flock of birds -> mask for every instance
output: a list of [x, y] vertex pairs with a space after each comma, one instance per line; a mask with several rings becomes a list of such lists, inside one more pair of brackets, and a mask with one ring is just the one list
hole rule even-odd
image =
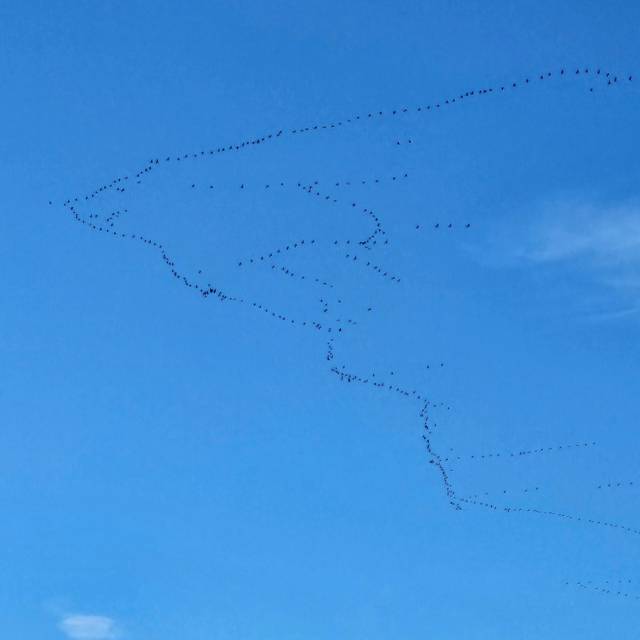
[[[480, 99], [487, 99], [530, 88], [554, 78], [589, 78], [593, 85], [587, 87], [591, 93], [598, 85], [609, 89], [633, 81], [632, 76], [621, 77], [597, 68], [582, 67], [542, 73], [500, 85], [468, 90], [429, 104], [386, 110], [372, 110], [327, 122], [292, 128], [285, 128], [197, 152], [173, 154], [151, 159], [135, 173], [118, 176], [85, 194], [66, 198], [61, 204], [75, 222], [90, 230], [122, 241], [135, 242], [158, 255], [173, 279], [203, 298], [238, 305], [292, 326], [327, 334], [325, 357], [331, 374], [341, 383], [363, 385], [412, 404], [422, 424], [422, 438], [428, 463], [434, 468], [448, 502], [457, 511], [470, 506], [511, 514], [522, 513], [612, 529], [639, 536], [640, 530], [623, 524], [528, 506], [498, 504], [487, 498], [488, 491], [465, 496], [458, 488], [453, 478], [453, 464], [472, 460], [511, 459], [590, 447], [596, 442], [584, 442], [500, 452], [462, 455], [442, 454], [434, 442], [434, 424], [430, 411], [450, 406], [433, 401], [426, 392], [412, 386], [404, 386], [375, 373], [357, 374], [349, 371], [346, 365], [336, 365], [336, 339], [344, 340], [344, 333], [355, 331], [359, 321], [341, 314], [334, 317], [332, 296], [339, 286], [328, 278], [303, 272], [291, 265], [291, 256], [321, 248], [347, 263], [353, 269], [365, 269], [387, 283], [400, 284], [403, 277], [374, 257], [376, 250], [391, 243], [382, 215], [355, 200], [333, 194], [335, 190], [345, 193], [347, 188], [397, 183], [408, 179], [408, 172], [402, 172], [386, 177], [337, 179], [333, 181], [309, 180], [266, 182], [240, 182], [234, 188], [237, 192], [287, 190], [295, 190], [329, 206], [343, 206], [360, 216], [367, 230], [360, 238], [303, 238], [247, 256], [238, 257], [231, 269], [267, 268], [271, 272], [305, 286], [311, 285], [327, 292], [318, 301], [317, 317], [301, 318], [290, 311], [231, 290], [203, 274], [202, 268], [191, 274], [179, 266], [166, 243], [150, 235], [121, 230], [122, 223], [136, 216], [124, 206], [108, 211], [100, 210], [101, 198], [108, 193], [121, 197], [151, 178], [159, 169], [237, 153], [259, 146], [281, 143], [288, 137], [309, 136], [321, 132], [340, 131], [347, 127], [376, 122], [384, 118], [398, 119], [409, 113], [429, 115]], [[470, 222], [434, 221], [428, 226], [416, 222], [413, 231], [470, 231]], [[217, 192], [218, 186], [211, 183], [190, 182], [181, 187], [195, 191]], [[625, 592], [578, 583], [581, 587], [592, 588], [630, 598]], [[518, 492], [522, 494], [538, 494], [537, 486]], [[597, 489], [612, 488], [612, 484], [600, 484]], [[365, 313], [374, 313], [374, 308], [367, 305]], [[443, 368], [445, 363], [433, 364], [434, 369]], [[505, 488], [501, 494], [516, 493]], [[409, 139], [396, 144], [412, 144]], [[617, 488], [625, 483], [613, 483]]]

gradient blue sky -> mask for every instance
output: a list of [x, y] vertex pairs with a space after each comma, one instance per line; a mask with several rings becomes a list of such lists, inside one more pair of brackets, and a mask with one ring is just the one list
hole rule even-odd
[[[212, 148], [268, 131], [335, 121], [354, 113], [424, 105], [464, 91], [577, 66], [611, 70], [621, 77], [620, 87], [571, 77], [468, 103], [429, 117], [411, 115], [283, 141], [174, 170], [161, 167], [143, 187], [124, 196], [123, 230], [161, 238], [184, 268], [214, 273], [222, 286], [279, 306], [296, 317], [322, 315], [321, 297], [360, 323], [335, 344], [335, 364], [407, 386], [451, 407], [434, 409], [434, 446], [453, 459], [449, 470], [461, 497], [487, 494], [496, 503], [552, 511], [640, 528], [638, 458], [640, 283], [640, 216], [637, 85], [621, 81], [638, 70], [640, 6], [632, 2], [328, 2], [4, 2], [0, 7], [1, 155], [0, 276], [4, 303], [0, 307], [0, 636], [23, 640], [330, 639], [636, 638], [640, 615], [640, 536], [614, 528], [532, 514], [498, 512], [470, 504], [454, 512], [423, 447], [418, 407], [368, 387], [344, 384], [328, 370], [325, 337], [195, 294], [173, 279], [157, 255], [132, 242], [117, 241], [74, 223], [61, 202], [142, 167], [151, 158]], [[348, 207], [351, 199], [378, 212], [392, 241], [375, 258], [403, 278], [400, 286], [353, 267], [331, 249], [294, 257], [289, 268], [332, 279], [331, 291], [302, 287], [261, 267], [241, 271], [236, 261], [299, 238], [361, 238], [370, 227]], [[354, 181], [376, 176], [381, 184], [338, 191], [334, 208], [288, 185], [299, 180]], [[596, 442], [514, 460], [470, 460], [469, 455]], [[613, 584], [629, 596], [615, 596], [592, 589]]]

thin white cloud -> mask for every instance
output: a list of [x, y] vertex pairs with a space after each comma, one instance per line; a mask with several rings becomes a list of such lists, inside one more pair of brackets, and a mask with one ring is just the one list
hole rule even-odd
[[[508, 254], [518, 262], [558, 269], [568, 270], [579, 277], [583, 284], [590, 282], [598, 288], [581, 301], [592, 309], [583, 311], [594, 320], [617, 320], [636, 316], [640, 307], [640, 201], [634, 200], [612, 203], [565, 198], [546, 202], [528, 212], [526, 224], [510, 235]], [[559, 277], [559, 272], [551, 271], [552, 278]], [[586, 289], [580, 288], [581, 296], [585, 295]]]
[[640, 281], [640, 202], [628, 202], [612, 204], [600, 204], [571, 200], [545, 203], [539, 215], [533, 217], [538, 220], [531, 228], [527, 242], [520, 249], [520, 256], [532, 261], [547, 263], [565, 261], [576, 261], [601, 271], [604, 278], [608, 278], [611, 284], [635, 287]]
[[470, 248], [476, 260], [487, 267], [496, 268], [532, 267], [539, 270], [531, 281], [541, 283], [540, 276], [558, 285], [555, 292], [567, 296], [576, 292], [570, 305], [581, 317], [596, 321], [608, 321], [638, 318], [640, 314], [640, 198], [614, 201], [573, 195], [546, 200], [510, 213], [497, 221], [484, 242]]
[[58, 625], [60, 629], [66, 636], [72, 640], [114, 640], [119, 636], [115, 621], [109, 617], [97, 615], [75, 614], [68, 614], [63, 617]]

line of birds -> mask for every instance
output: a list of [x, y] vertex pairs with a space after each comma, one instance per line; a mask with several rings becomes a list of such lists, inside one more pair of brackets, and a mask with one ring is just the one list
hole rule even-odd
[[[247, 264], [250, 264], [267, 261], [272, 258], [285, 252], [297, 249], [307, 248], [316, 244], [316, 240], [314, 239], [307, 241], [304, 239], [298, 241], [294, 241], [287, 245], [273, 249], [259, 256], [241, 259], [237, 262], [237, 266], [241, 267]], [[351, 242], [347, 240], [346, 243]]]
[[[450, 229], [450, 230], [454, 228], [454, 223], [451, 222], [445, 225], [442, 225], [438, 222], [437, 222], [433, 224], [433, 229], [437, 229], [444, 228]], [[419, 230], [423, 229], [422, 225], [418, 224], [415, 225], [415, 230]], [[465, 223], [464, 226], [465, 229], [469, 229], [471, 227], [471, 223]]]
[[524, 507], [508, 505], [497, 505], [490, 502], [474, 499], [470, 497], [459, 497], [459, 500], [464, 503], [479, 506], [494, 511], [501, 511], [507, 513], [528, 513], [562, 519], [578, 523], [614, 529], [629, 534], [640, 535], [640, 529], [620, 524], [602, 520], [553, 511], [544, 510], [532, 507]]
[[578, 448], [583, 448], [597, 445], [595, 441], [583, 442], [530, 449], [517, 451], [511, 451], [483, 454], [470, 454], [459, 456], [445, 458], [446, 461], [477, 460], [482, 460], [500, 458], [516, 458], [521, 456], [536, 455]]
[[331, 283], [316, 277], [311, 277], [307, 276], [294, 272], [287, 267], [273, 263], [270, 266], [271, 270], [275, 270], [276, 272], [281, 273], [292, 278], [297, 278], [301, 280], [311, 281], [322, 286], [327, 287], [332, 289], [336, 287]]
[[[252, 189], [269, 189], [273, 187], [278, 187], [285, 188], [294, 186], [298, 188], [308, 188], [303, 185], [311, 186], [309, 185], [317, 186], [325, 183], [316, 179], [311, 181], [307, 180], [299, 180], [294, 183], [283, 180], [269, 183], [254, 184], [250, 182], [242, 182], [235, 187], [242, 191]], [[408, 178], [408, 173], [405, 172], [401, 175], [392, 175], [392, 177], [351, 180], [342, 179], [336, 182], [326, 183], [329, 187], [340, 188], [380, 184], [399, 181]], [[221, 187], [208, 183], [203, 187], [207, 190], [219, 189]], [[190, 183], [190, 189], [199, 189], [201, 185], [194, 183]]]
[[439, 472], [450, 505], [457, 511], [462, 511], [459, 497], [457, 495], [447, 469], [444, 464], [443, 460], [433, 447], [432, 442], [432, 428], [429, 421], [429, 415], [428, 411], [429, 403], [425, 402], [419, 414], [423, 419], [423, 434], [422, 436], [429, 459], [428, 462], [433, 465]]
[[[487, 497], [499, 493], [503, 495], [517, 493], [522, 494], [539, 492], [538, 491], [542, 488], [538, 486], [533, 487], [515, 488], [503, 488], [492, 491], [487, 491], [469, 496], [472, 498]], [[627, 481], [625, 482], [615, 482], [603, 483], [589, 487], [595, 491], [599, 491], [608, 489], [629, 488], [639, 486], [635, 481]]]
[[342, 365], [341, 369], [335, 366], [330, 370], [342, 381], [348, 383], [354, 382], [365, 385], [369, 385], [375, 388], [384, 389], [394, 392], [406, 398], [411, 398], [420, 401], [426, 400], [426, 397], [415, 389], [410, 390], [399, 386], [399, 385], [386, 382], [376, 377], [375, 373], [365, 377], [346, 371], [346, 365]]

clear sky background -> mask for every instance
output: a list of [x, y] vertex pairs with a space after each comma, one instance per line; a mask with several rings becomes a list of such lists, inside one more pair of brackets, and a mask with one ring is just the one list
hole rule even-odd
[[[640, 405], [640, 216], [637, 85], [640, 8], [635, 2], [4, 2], [0, 7], [1, 130], [0, 143], [0, 506], [0, 636], [24, 640], [239, 640], [574, 638], [636, 638], [640, 617], [640, 527], [637, 429]], [[62, 202], [78, 196], [78, 211], [115, 231], [161, 241], [184, 274], [287, 315], [286, 323], [244, 304], [204, 298], [173, 277], [157, 251], [139, 242], [95, 232], [74, 220]], [[428, 396], [435, 449], [445, 462], [463, 510], [453, 510], [421, 437], [420, 403], [387, 390], [338, 379], [332, 366]], [[278, 259], [295, 277], [246, 260], [305, 238], [307, 244]], [[371, 251], [334, 244], [366, 238], [373, 226], [363, 207], [375, 211], [387, 233]], [[208, 150], [281, 130], [275, 141], [209, 157]], [[124, 174], [131, 176], [126, 192], [109, 191], [87, 204], [84, 195]], [[425, 106], [489, 86], [497, 91], [431, 112]], [[300, 135], [291, 129], [344, 121], [345, 125]], [[328, 327], [345, 326], [327, 360]], [[134, 175], [155, 157], [162, 160], [138, 186]], [[367, 259], [400, 278], [399, 283], [365, 266]], [[570, 515], [504, 511], [504, 505]], [[295, 185], [315, 183], [320, 196], [305, 194]], [[208, 156], [176, 162], [176, 156], [203, 152]], [[619, 79], [611, 88], [602, 77], [607, 70]]]

